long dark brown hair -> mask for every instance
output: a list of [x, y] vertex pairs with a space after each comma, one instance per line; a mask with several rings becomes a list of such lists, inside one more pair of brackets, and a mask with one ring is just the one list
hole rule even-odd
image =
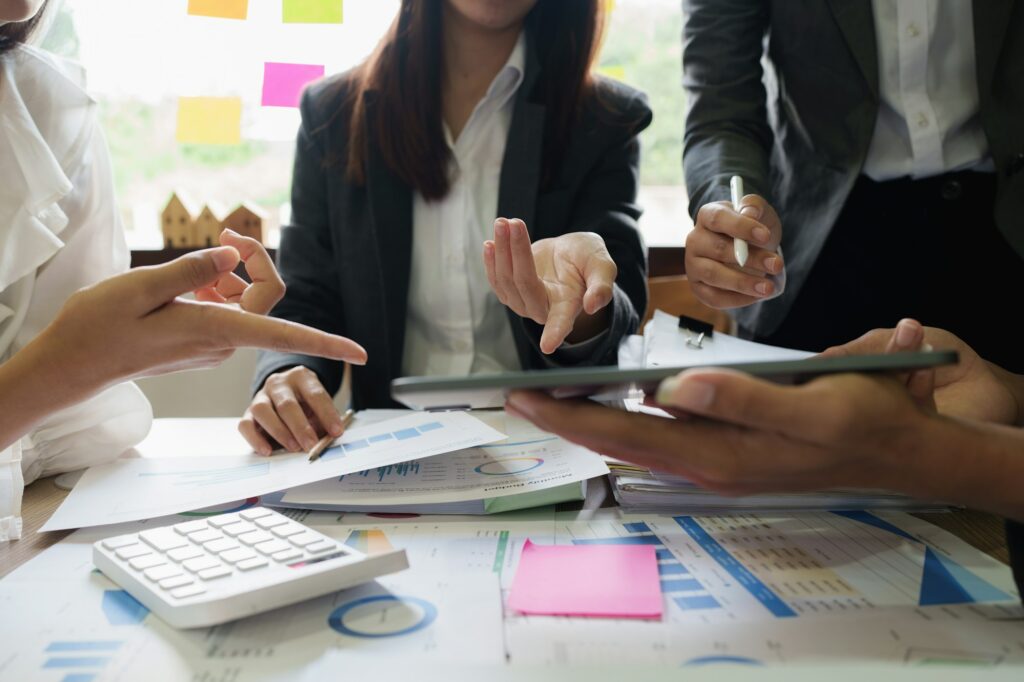
[[[449, 166], [451, 155], [443, 133], [442, 106], [442, 62], [443, 0], [403, 0], [397, 17], [370, 57], [353, 72], [344, 106], [350, 113], [346, 170], [349, 181], [364, 185], [369, 146], [376, 143], [387, 166], [426, 199], [444, 198], [450, 188]], [[538, 0], [525, 19], [524, 26], [541, 68], [536, 90], [547, 110], [542, 177], [549, 179], [560, 161], [561, 151], [582, 102], [592, 93], [591, 67], [597, 55], [604, 28], [606, 0]], [[366, 109], [365, 92], [374, 90], [376, 99], [372, 113]], [[371, 116], [375, 139], [367, 140], [366, 123]]]
[[38, 26], [44, 14], [49, 0], [44, 0], [43, 4], [33, 17], [25, 21], [8, 23], [0, 26], [0, 55], [27, 41]]

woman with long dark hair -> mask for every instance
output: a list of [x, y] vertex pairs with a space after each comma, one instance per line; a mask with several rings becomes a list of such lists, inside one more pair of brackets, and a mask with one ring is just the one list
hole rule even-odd
[[[291, 225], [283, 229], [278, 262], [289, 292], [271, 314], [357, 339], [368, 349], [369, 363], [352, 371], [354, 408], [390, 407], [389, 380], [402, 375], [458, 375], [559, 365], [614, 364], [620, 338], [634, 331], [646, 304], [645, 255], [637, 230], [638, 135], [652, 117], [641, 93], [591, 73], [605, 21], [604, 0], [404, 0], [395, 21], [372, 55], [354, 70], [320, 81], [305, 92], [293, 180]], [[257, 451], [269, 453], [275, 441], [291, 449], [310, 448], [320, 434], [341, 433], [340, 419], [330, 397], [341, 386], [342, 364], [274, 352], [261, 357], [256, 379], [257, 393], [239, 428]]]

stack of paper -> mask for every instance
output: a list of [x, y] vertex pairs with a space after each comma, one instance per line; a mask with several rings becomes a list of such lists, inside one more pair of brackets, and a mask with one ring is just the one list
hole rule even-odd
[[943, 504], [916, 500], [900, 495], [879, 491], [843, 489], [805, 493], [779, 493], [732, 497], [719, 494], [701, 487], [683, 477], [654, 471], [622, 462], [609, 461], [609, 477], [615, 498], [625, 513], [706, 513], [755, 510], [760, 511], [781, 511], [887, 509], [930, 511], [945, 509]]
[[487, 514], [584, 499], [587, 480], [609, 472], [601, 456], [499, 411], [479, 411], [472, 414], [489, 427], [508, 436], [505, 440], [413, 461], [386, 465], [293, 488], [263, 499], [266, 504], [279, 507], [334, 511], [451, 514]]

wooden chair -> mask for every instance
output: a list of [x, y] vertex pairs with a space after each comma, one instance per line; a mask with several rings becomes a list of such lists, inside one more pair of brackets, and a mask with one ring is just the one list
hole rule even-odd
[[655, 310], [659, 309], [673, 315], [684, 315], [713, 324], [716, 331], [735, 334], [735, 321], [728, 313], [708, 307], [697, 300], [691, 290], [686, 275], [648, 277], [649, 295], [648, 307], [640, 329], [651, 319]]

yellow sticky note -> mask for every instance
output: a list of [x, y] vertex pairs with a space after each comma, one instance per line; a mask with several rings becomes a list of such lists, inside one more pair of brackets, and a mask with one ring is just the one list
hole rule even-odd
[[181, 97], [179, 101], [177, 121], [177, 142], [189, 144], [232, 145], [240, 144], [241, 139], [241, 124], [242, 102], [240, 97]]
[[339, 24], [343, 22], [343, 0], [283, 0], [283, 23], [310, 23]]
[[247, 18], [248, 0], [188, 0], [188, 14], [192, 15], [245, 20]]
[[597, 73], [610, 78], [621, 81], [625, 81], [625, 67], [621, 65], [609, 65], [607, 66], [600, 66], [596, 69]]

